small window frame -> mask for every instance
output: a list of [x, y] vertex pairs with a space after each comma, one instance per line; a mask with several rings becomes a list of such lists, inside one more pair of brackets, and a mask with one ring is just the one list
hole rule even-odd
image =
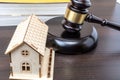
[[22, 67], [22, 72], [30, 72], [31, 71], [31, 67], [29, 63], [28, 62], [24, 62], [23, 64], [22, 62], [21, 69]]
[[21, 52], [22, 56], [29, 56], [29, 54], [30, 54], [28, 50], [22, 50]]

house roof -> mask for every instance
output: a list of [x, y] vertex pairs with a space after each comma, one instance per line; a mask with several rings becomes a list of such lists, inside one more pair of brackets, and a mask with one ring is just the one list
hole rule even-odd
[[34, 15], [30, 16], [29, 15], [28, 19], [20, 23], [17, 27], [11, 40], [5, 53], [6, 54], [8, 54], [19, 46], [23, 43], [26, 43], [27, 44], [42, 55], [44, 55], [46, 43], [47, 34], [48, 30], [48, 26], [44, 23], [38, 19], [39, 18]]

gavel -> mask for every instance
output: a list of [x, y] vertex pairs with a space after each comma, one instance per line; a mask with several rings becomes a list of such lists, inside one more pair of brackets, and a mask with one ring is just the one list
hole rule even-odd
[[83, 23], [84, 25], [84, 21], [95, 23], [100, 24], [103, 26], [107, 26], [114, 29], [119, 30], [120, 30], [120, 25], [114, 23], [109, 21], [106, 20], [108, 19], [102, 19], [93, 15], [88, 12], [87, 7], [88, 9], [91, 5], [91, 4], [90, 0], [71, 0], [71, 1], [68, 5], [67, 10], [66, 8], [66, 12], [64, 16], [64, 21], [63, 19], [62, 24], [65, 30], [69, 32], [79, 32], [82, 28]]
[[[52, 32], [50, 33], [49, 31], [49, 36], [47, 42], [49, 44], [56, 49], [56, 51], [60, 52], [61, 53], [67, 54], [84, 53], [88, 52], [92, 50], [97, 46], [98, 38], [98, 34], [96, 29], [94, 28], [96, 27], [91, 27], [92, 30], [91, 33], [82, 37], [81, 38], [81, 34], [87, 33], [89, 33], [87, 32], [91, 30], [87, 28], [83, 28], [82, 26], [86, 27], [84, 25], [85, 20], [87, 22], [88, 22], [100, 24], [102, 26], [107, 26], [114, 29], [119, 30], [120, 30], [120, 25], [117, 24], [109, 21], [106, 19], [102, 19], [91, 14], [89, 12], [87, 8], [89, 8], [91, 5], [91, 1], [89, 0], [71, 0], [70, 4], [69, 2], [64, 16], [64, 17], [61, 18], [59, 17], [52, 19], [47, 22], [48, 26], [53, 29], [56, 28], [62, 31], [58, 33], [57, 32], [52, 34]], [[60, 23], [55, 25], [57, 26], [53, 27], [55, 24], [53, 26], [53, 22], [54, 23], [58, 23], [58, 20], [59, 22]], [[59, 28], [59, 24], [61, 26], [61, 25], [63, 26], [63, 30], [61, 30], [60, 26]], [[59, 36], [55, 34], [57, 34], [62, 34]], [[59, 20], [61, 20], [61, 22], [60, 22]]]

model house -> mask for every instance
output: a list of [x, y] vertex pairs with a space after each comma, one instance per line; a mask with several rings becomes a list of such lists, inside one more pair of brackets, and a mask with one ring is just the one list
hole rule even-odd
[[11, 70], [10, 73], [10, 77], [8, 77], [12, 80], [53, 80], [53, 76], [54, 60], [54, 53], [53, 49], [47, 48], [46, 45], [46, 41], [48, 30], [48, 26], [37, 18], [35, 15], [31, 15], [33, 16], [28, 17], [28, 19], [20, 23], [17, 27], [11, 40], [5, 53], [10, 55], [10, 66]]

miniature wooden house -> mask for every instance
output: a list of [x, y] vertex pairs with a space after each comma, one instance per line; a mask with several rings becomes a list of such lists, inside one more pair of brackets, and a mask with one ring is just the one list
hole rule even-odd
[[44, 23], [39, 20], [35, 15], [32, 15], [26, 20], [18, 25], [15, 32], [5, 53], [10, 55], [10, 68], [11, 66], [10, 77], [8, 77], [12, 80], [53, 80], [53, 76], [54, 58], [54, 51], [52, 49], [46, 48], [46, 41], [48, 29], [48, 26]]

